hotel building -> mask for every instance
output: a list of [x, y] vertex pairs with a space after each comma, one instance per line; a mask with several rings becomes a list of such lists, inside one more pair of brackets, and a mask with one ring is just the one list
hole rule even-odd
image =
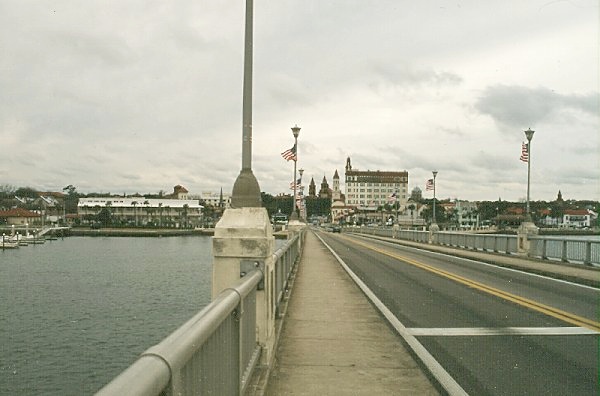
[[408, 171], [363, 171], [352, 168], [350, 157], [348, 156], [345, 169], [345, 177], [346, 205], [358, 207], [358, 209], [367, 208], [376, 208], [384, 205], [393, 203], [393, 193], [400, 204], [400, 209], [404, 208], [408, 200]]

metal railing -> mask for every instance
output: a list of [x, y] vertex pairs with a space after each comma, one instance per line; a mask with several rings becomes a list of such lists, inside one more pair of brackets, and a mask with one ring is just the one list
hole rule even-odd
[[586, 265], [600, 265], [600, 240], [574, 239], [565, 239], [554, 237], [530, 237], [531, 244], [530, 255], [532, 256], [550, 260], [559, 260], [564, 262], [577, 263], [582, 263]]
[[514, 254], [518, 252], [517, 237], [513, 235], [478, 234], [443, 232], [434, 233], [434, 243], [454, 247], [458, 247], [466, 249], [494, 252], [509, 254]]
[[[257, 342], [256, 293], [260, 283], [264, 281], [264, 273], [259, 269], [254, 269], [245, 275], [238, 282], [222, 292], [212, 302], [156, 346], [149, 348], [128, 368], [99, 391], [97, 395], [103, 396], [126, 395], [193, 395], [202, 394], [225, 395], [242, 395], [245, 391], [254, 369], [260, 357], [261, 349]], [[304, 239], [304, 231], [288, 241], [271, 256], [274, 262], [274, 289], [276, 293], [274, 300], [275, 310], [279, 307], [294, 265], [300, 255]]]
[[275, 270], [275, 296], [274, 301], [275, 307], [275, 311], [279, 317], [279, 310], [280, 304], [283, 299], [293, 267], [297, 259], [300, 255], [304, 243], [306, 232], [303, 231], [288, 241], [273, 254], [273, 258]]
[[[359, 228], [348, 228], [344, 231], [400, 239], [417, 242], [428, 243], [430, 239], [432, 243], [454, 247], [489, 252], [512, 254], [518, 254], [518, 237], [514, 235], [457, 233], [458, 232], [439, 232], [431, 234], [427, 231], [401, 230], [393, 230], [392, 228], [363, 227]], [[532, 243], [527, 256], [550, 260], [558, 260], [571, 263], [600, 266], [600, 241], [584, 239], [567, 239], [555, 237], [531, 236], [527, 239]]]

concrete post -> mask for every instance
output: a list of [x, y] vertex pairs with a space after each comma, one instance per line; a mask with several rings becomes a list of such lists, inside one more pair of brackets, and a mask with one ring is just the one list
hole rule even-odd
[[257, 340], [262, 349], [261, 364], [269, 364], [274, 356], [275, 329], [274, 322], [274, 283], [274, 267], [273, 256], [275, 244], [267, 209], [258, 207], [247, 207], [236, 209], [227, 209], [215, 227], [215, 233], [213, 239], [213, 261], [212, 294], [213, 299], [223, 290], [229, 287], [240, 278], [240, 267], [243, 261], [254, 261], [264, 265], [264, 289], [257, 291], [256, 299], [257, 309], [256, 315], [257, 325]]
[[[307, 226], [307, 224], [299, 220], [295, 219], [291, 219], [288, 223], [288, 239], [291, 239], [300, 232]], [[301, 248], [301, 245], [298, 246]]]
[[400, 227], [398, 223], [396, 222], [392, 227], [392, 238], [398, 238]]
[[429, 239], [428, 243], [431, 244], [436, 244], [437, 242], [437, 234], [439, 231], [439, 226], [435, 223], [433, 224], [431, 224], [429, 228]]
[[530, 256], [532, 247], [530, 241], [528, 237], [538, 235], [539, 229], [534, 223], [530, 222], [523, 222], [520, 226], [517, 231], [517, 241], [518, 253], [521, 255]]

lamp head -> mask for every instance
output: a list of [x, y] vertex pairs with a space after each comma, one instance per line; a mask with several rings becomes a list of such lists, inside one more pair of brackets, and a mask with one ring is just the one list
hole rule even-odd
[[534, 133], [536, 131], [534, 131], [529, 128], [527, 129], [529, 130], [524, 131], [525, 134], [528, 141], [531, 141]]
[[293, 135], [296, 139], [299, 135], [299, 133], [301, 128], [296, 125], [295, 126], [291, 128], [293, 133]]
[[437, 177], [438, 172], [439, 171], [436, 170], [432, 171], [432, 173], [435, 179], [436, 175]]

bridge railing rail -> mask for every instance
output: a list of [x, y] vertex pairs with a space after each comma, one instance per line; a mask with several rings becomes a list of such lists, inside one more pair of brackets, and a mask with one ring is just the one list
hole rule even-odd
[[600, 240], [576, 239], [567, 239], [555, 237], [530, 237], [531, 245], [530, 255], [544, 259], [553, 260], [559, 260], [563, 262], [578, 263], [582, 263], [586, 265], [600, 265]]
[[[260, 284], [264, 281], [264, 274], [259, 267], [247, 273], [235, 284], [221, 292], [213, 301], [160, 343], [148, 349], [130, 366], [96, 394], [102, 396], [129, 395], [192, 395], [203, 394], [226, 395], [243, 395], [262, 351], [257, 341], [256, 294]], [[280, 304], [293, 268], [300, 255], [304, 239], [304, 231], [289, 240], [271, 256], [274, 261], [274, 287], [277, 297], [275, 303], [277, 309]]]
[[494, 252], [509, 254], [515, 254], [518, 252], [517, 241], [517, 237], [513, 235], [479, 234], [444, 232], [437, 232], [434, 237], [434, 241], [439, 244], [454, 247], [458, 247], [466, 249]]
[[[375, 235], [423, 243], [431, 243], [466, 249], [508, 254], [518, 254], [518, 237], [514, 235], [492, 234], [478, 234], [459, 232], [447, 232], [447, 231], [432, 233], [428, 231], [404, 230], [395, 230], [390, 227], [352, 227], [345, 230], [347, 232], [354, 232], [362, 234]], [[600, 240], [593, 240], [577, 238], [566, 238], [542, 236], [529, 236], [530, 248], [527, 253], [529, 257], [580, 264], [600, 266]]]

